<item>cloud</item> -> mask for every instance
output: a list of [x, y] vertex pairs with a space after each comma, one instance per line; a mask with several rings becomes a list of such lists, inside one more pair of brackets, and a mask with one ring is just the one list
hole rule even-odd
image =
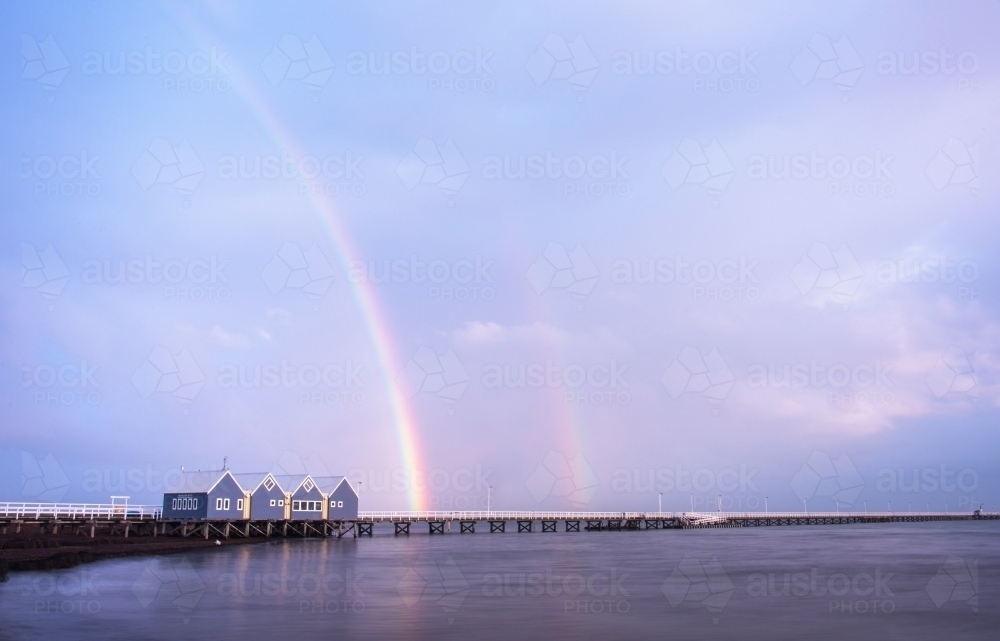
[[229, 333], [222, 329], [219, 325], [214, 325], [210, 332], [210, 337], [219, 344], [227, 348], [245, 350], [251, 349], [252, 344], [248, 337], [240, 334]]
[[567, 343], [570, 339], [570, 334], [563, 329], [556, 326], [539, 321], [523, 325], [505, 326], [499, 323], [490, 321], [470, 321], [452, 333], [457, 342], [474, 345], [481, 345], [528, 344], [557, 345]]

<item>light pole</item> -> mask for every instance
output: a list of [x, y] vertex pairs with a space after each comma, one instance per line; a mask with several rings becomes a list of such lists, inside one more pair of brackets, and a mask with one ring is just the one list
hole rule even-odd
[[803, 497], [804, 512], [807, 516], [808, 513], [807, 508], [807, 499]]
[[487, 512], [489, 516], [491, 513], [491, 498], [492, 486], [488, 486]]
[[658, 513], [662, 514], [662, 492], [658, 492]]
[[768, 514], [768, 498], [769, 497], [765, 496], [765, 514]]
[[693, 494], [690, 495], [691, 503], [691, 512], [694, 513], [694, 507], [693, 498]]

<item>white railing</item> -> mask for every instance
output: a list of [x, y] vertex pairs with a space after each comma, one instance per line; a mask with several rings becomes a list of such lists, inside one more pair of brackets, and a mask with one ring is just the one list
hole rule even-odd
[[[552, 520], [672, 520], [695, 524], [721, 523], [743, 519], [795, 519], [810, 518], [823, 519], [846, 518], [926, 517], [937, 518], [966, 518], [974, 516], [976, 512], [872, 512], [670, 512], [510, 511], [375, 511], [359, 512], [358, 521], [479, 521]], [[146, 505], [0, 502], [0, 518], [62, 518], [155, 520], [161, 517], [162, 506]], [[992, 519], [1000, 518], [998, 513], [979, 512], [980, 517]]]
[[387, 521], [391, 520], [446, 521], [529, 520], [583, 520], [634, 519], [649, 518], [668, 519], [677, 517], [676, 513], [616, 512], [516, 511], [372, 511], [370, 512], [359, 512], [358, 519], [363, 520], [376, 520]]
[[[785, 512], [580, 512], [558, 511], [545, 512], [538, 511], [368, 511], [358, 513], [359, 520], [383, 521], [456, 521], [519, 520], [636, 520], [640, 519], [659, 520], [679, 520], [698, 523], [725, 522], [736, 519], [797, 519], [808, 518], [827, 519], [842, 518], [929, 517], [972, 517], [974, 512]], [[987, 517], [996, 515], [982, 511], [981, 516]]]
[[128, 519], [144, 520], [159, 519], [161, 512], [162, 506], [113, 504], [31, 503], [18, 503], [9, 502], [0, 504], [0, 517], [13, 518], [43, 518]]
[[[751, 512], [724, 512], [682, 513], [682, 517], [694, 519], [710, 519], [718, 520], [739, 519], [761, 519], [812, 518], [830, 519], [835, 518], [854, 518], [919, 517], [953, 517], [960, 518], [973, 516], [976, 512], [961, 512], [957, 511], [939, 512], [917, 511], [890, 511], [840, 512]], [[982, 517], [996, 517], [997, 513], [984, 512], [978, 512]]]

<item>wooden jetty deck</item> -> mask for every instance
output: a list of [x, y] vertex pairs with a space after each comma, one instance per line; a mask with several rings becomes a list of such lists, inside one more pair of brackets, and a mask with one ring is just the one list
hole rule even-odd
[[376, 525], [392, 525], [395, 535], [409, 535], [412, 527], [425, 527], [428, 534], [473, 534], [478, 530], [493, 533], [512, 531], [520, 533], [619, 531], [658, 529], [736, 528], [744, 527], [895, 523], [907, 522], [1000, 520], [1000, 513], [978, 510], [971, 512], [629, 512], [483, 511], [381, 511], [359, 512], [358, 518], [349, 520], [189, 520], [163, 519], [160, 506], [101, 504], [0, 503], [0, 535], [16, 534], [27, 528], [41, 533], [89, 536], [170, 536], [211, 538], [372, 536]]

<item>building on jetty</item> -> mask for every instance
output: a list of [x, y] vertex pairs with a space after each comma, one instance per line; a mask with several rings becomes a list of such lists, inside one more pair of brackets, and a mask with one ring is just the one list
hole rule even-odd
[[246, 504], [245, 491], [228, 469], [181, 473], [179, 480], [171, 489], [176, 491], [164, 493], [162, 513], [163, 518], [183, 520], [230, 519], [235, 520], [244, 518]]
[[175, 490], [164, 494], [161, 518], [183, 521], [228, 520], [317, 521], [335, 520], [340, 521], [356, 520], [358, 516], [358, 494], [344, 476], [278, 475], [267, 473], [233, 473], [225, 469], [183, 473]]

